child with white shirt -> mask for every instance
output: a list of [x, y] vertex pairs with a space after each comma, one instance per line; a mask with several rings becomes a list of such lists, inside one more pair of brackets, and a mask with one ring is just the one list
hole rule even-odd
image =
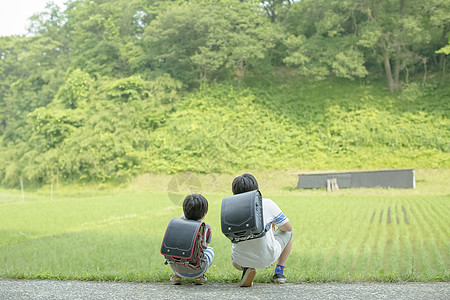
[[[263, 237], [240, 242], [232, 245], [231, 255], [233, 266], [237, 269], [243, 271], [242, 278], [240, 284], [241, 287], [248, 287], [252, 286], [254, 277], [256, 273], [256, 269], [263, 269], [269, 267], [277, 260], [277, 264], [273, 278], [274, 282], [279, 284], [285, 283], [286, 279], [284, 275], [284, 267], [292, 247], [292, 224], [273, 200], [267, 198], [263, 198], [263, 212], [264, 224], [271, 223], [279, 228], [274, 232], [274, 225]], [[233, 179], [232, 190], [233, 194], [238, 194], [258, 189], [258, 184], [254, 176], [246, 173]]]

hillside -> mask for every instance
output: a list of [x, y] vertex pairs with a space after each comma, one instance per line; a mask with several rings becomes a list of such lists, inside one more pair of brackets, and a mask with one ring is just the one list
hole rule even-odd
[[[206, 86], [198, 92], [187, 96], [177, 107], [177, 112], [171, 115], [166, 126], [156, 131], [164, 142], [158, 150], [170, 161], [169, 171], [230, 172], [245, 168], [256, 169], [349, 169], [400, 168], [404, 167], [419, 168], [449, 168], [449, 103], [450, 89], [439, 89], [428, 86], [425, 90], [413, 85], [401, 95], [391, 95], [382, 83], [366, 84], [343, 80], [309, 82], [300, 77], [279, 76], [257, 78], [241, 90], [225, 85]], [[152, 171], [151, 165], [159, 165], [156, 159], [147, 168]], [[168, 171], [164, 167], [156, 171]]]
[[0, 176], [4, 185], [16, 186], [21, 175], [26, 181], [37, 183], [60, 182], [115, 181], [122, 182], [144, 173], [162, 173], [166, 174], [188, 171], [200, 173], [233, 173], [244, 169], [263, 170], [301, 169], [306, 170], [335, 169], [420, 168], [446, 169], [450, 167], [450, 128], [449, 107], [450, 87], [432, 83], [423, 87], [412, 84], [400, 94], [391, 94], [382, 83], [363, 83], [340, 79], [321, 81], [309, 81], [285, 72], [279, 72], [270, 76], [251, 77], [239, 88], [232, 84], [203, 84], [198, 91], [183, 92], [169, 87], [171, 82], [167, 77], [164, 83], [167, 89], [154, 92], [161, 82], [141, 82], [144, 87], [139, 95], [123, 97], [123, 92], [116, 95], [114, 87], [109, 90], [110, 99], [96, 99], [96, 91], [104, 91], [100, 86], [93, 90], [90, 98], [75, 108], [67, 108], [56, 101], [29, 114], [27, 124], [19, 141], [2, 145]]
[[18, 188], [22, 179], [27, 186], [61, 182], [74, 183], [127, 182], [142, 173], [173, 174], [184, 171], [230, 174], [245, 169], [262, 170], [308, 169], [449, 168], [450, 106], [450, 88], [448, 75], [450, 20], [444, 12], [450, 10], [448, 1], [334, 1], [281, 1], [197, 0], [193, 1], [101, 0], [69, 0], [64, 9], [50, 3], [44, 11], [31, 17], [27, 36], [0, 36], [0, 186]]

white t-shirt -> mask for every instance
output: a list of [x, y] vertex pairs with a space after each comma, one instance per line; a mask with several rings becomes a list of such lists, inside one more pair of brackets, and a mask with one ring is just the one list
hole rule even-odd
[[[231, 250], [231, 255], [232, 261], [243, 267], [248, 267], [262, 269], [268, 267], [278, 259], [282, 251], [280, 244], [274, 237], [272, 226], [269, 231], [263, 237], [233, 244]], [[263, 198], [263, 214], [264, 224], [273, 223], [278, 226], [283, 225], [289, 221], [278, 206], [271, 199]]]

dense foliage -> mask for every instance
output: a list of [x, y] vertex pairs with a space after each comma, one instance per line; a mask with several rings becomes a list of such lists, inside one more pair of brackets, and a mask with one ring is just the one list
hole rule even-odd
[[337, 169], [395, 167], [448, 168], [450, 164], [449, 90], [446, 68], [450, 27], [450, 4], [445, 0], [415, 1], [393, 0], [375, 1], [339, 0], [270, 1], [204, 0], [191, 1], [109, 0], [69, 0], [64, 10], [50, 4], [45, 12], [33, 17], [29, 36], [0, 37], [0, 183], [15, 187], [21, 178], [39, 184], [56, 180], [73, 181], [122, 181], [143, 172], [175, 173], [180, 171], [211, 172], [231, 172], [245, 168]]

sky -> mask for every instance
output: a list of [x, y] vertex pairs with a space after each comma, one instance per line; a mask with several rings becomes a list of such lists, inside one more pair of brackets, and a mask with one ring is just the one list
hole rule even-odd
[[33, 14], [43, 12], [47, 3], [52, 2], [56, 4], [61, 7], [63, 7], [66, 0], [0, 0], [0, 36], [17, 35], [23, 35], [27, 33], [26, 29], [29, 24], [28, 20]]

